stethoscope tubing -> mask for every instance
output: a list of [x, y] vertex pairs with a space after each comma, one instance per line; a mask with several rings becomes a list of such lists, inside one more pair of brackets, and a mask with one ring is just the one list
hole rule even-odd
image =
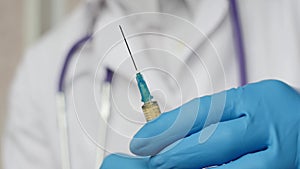
[[61, 162], [61, 168], [64, 169], [71, 169], [70, 153], [69, 142], [68, 127], [67, 118], [66, 99], [64, 91], [64, 82], [67, 70], [70, 62], [72, 58], [80, 47], [92, 38], [92, 36], [90, 35], [86, 35], [86, 36], [77, 41], [70, 49], [67, 55], [63, 64], [62, 70], [60, 74], [58, 86], [57, 91], [56, 101], [57, 103], [57, 120], [59, 131], [60, 148]]
[[238, 59], [240, 74], [239, 72], [240, 78], [240, 85], [242, 86], [247, 84], [247, 73], [245, 51], [243, 36], [242, 29], [239, 12], [237, 7], [237, 3], [236, 0], [229, 0], [230, 4], [230, 10], [232, 22], [230, 23], [232, 23], [234, 38], [235, 48]]
[[79, 49], [88, 41], [92, 39], [92, 35], [91, 34], [87, 34], [89, 35], [85, 35], [83, 38], [79, 39], [76, 43], [74, 43], [68, 52], [63, 63], [62, 69], [59, 78], [58, 89], [58, 92], [64, 92], [64, 82], [65, 78], [68, 68], [70, 62], [73, 56], [74, 56], [78, 49]]

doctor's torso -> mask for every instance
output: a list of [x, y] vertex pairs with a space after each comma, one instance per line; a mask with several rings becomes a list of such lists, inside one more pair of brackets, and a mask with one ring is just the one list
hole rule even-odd
[[[162, 111], [167, 111], [177, 107], [193, 98], [209, 94], [240, 85], [238, 60], [229, 10], [229, 5], [227, 1], [203, 1], [185, 3], [187, 12], [177, 5], [170, 6], [171, 15], [167, 14], [146, 13], [119, 19], [122, 15], [131, 13], [122, 12], [117, 3], [108, 3], [106, 8], [99, 12], [99, 16], [93, 41], [76, 54], [70, 64], [66, 80], [67, 116], [68, 125], [72, 168], [94, 168], [97, 160], [97, 151], [101, 151], [101, 146], [105, 147], [106, 153], [115, 152], [129, 153], [129, 141], [135, 133], [145, 122], [141, 109], [140, 97], [135, 81], [135, 72], [117, 25], [122, 23], [139, 69], [143, 74], [154, 97], [158, 101]], [[80, 24], [85, 23], [85, 14], [83, 5], [73, 15], [70, 19], [59, 28], [51, 32], [29, 51], [19, 72], [14, 89], [19, 88], [24, 83], [31, 89], [28, 104], [24, 106], [28, 115], [21, 121], [15, 120], [22, 109], [12, 108], [11, 123], [12, 128], [18, 123], [16, 130], [17, 138], [22, 139], [22, 131], [28, 129], [34, 137], [26, 139], [20, 146], [32, 145], [37, 150], [29, 153], [12, 148], [13, 142], [7, 145], [9, 151], [30, 156], [40, 162], [30, 167], [30, 160], [23, 161], [25, 167], [34, 168], [60, 168], [58, 131], [56, 119], [55, 94], [62, 63], [66, 54], [75, 41], [81, 37], [86, 28]], [[273, 78], [282, 80], [295, 87], [300, 87], [300, 78], [296, 75], [300, 68], [299, 45], [299, 36], [296, 31], [299, 24], [293, 21], [300, 15], [292, 2], [265, 2], [255, 1], [247, 2], [239, 1], [239, 8], [244, 38], [248, 80], [250, 82]], [[107, 123], [101, 120], [101, 88], [105, 74], [105, 67], [111, 68], [114, 72], [111, 88], [111, 114]], [[18, 92], [13, 92], [13, 96], [22, 95], [22, 89]], [[104, 137], [102, 129], [107, 126], [107, 133]], [[182, 16], [174, 16], [177, 10]]]

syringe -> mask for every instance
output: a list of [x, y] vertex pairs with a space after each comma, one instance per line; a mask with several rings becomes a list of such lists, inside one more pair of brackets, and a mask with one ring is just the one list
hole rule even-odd
[[135, 68], [138, 73], [136, 73], [136, 79], [141, 96], [141, 100], [144, 104], [142, 105], [142, 109], [147, 122], [152, 120], [159, 116], [161, 113], [159, 106], [157, 102], [157, 101], [152, 100], [153, 98], [153, 96], [151, 95], [146, 83], [141, 73], [139, 72], [138, 71], [136, 64], [134, 60], [130, 49], [121, 26], [119, 25], [120, 30], [122, 34], [124, 40], [130, 56], [133, 62]]

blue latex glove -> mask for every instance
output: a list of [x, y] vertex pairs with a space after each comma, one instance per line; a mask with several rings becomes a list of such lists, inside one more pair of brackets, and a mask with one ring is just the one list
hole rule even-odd
[[[300, 128], [300, 95], [293, 89], [284, 83], [276, 80], [268, 80], [257, 83], [250, 84], [241, 88], [233, 89], [210, 96], [195, 99], [174, 110], [163, 114], [158, 118], [146, 124], [140, 130], [135, 136], [131, 143], [131, 150], [134, 154], [145, 156], [152, 155], [149, 161], [149, 168], [162, 169], [197, 169], [205, 167], [218, 165], [217, 169], [293, 169], [300, 168], [300, 138], [299, 134]], [[210, 114], [209, 110], [213, 113], [224, 111], [218, 124], [218, 117]], [[203, 141], [200, 136], [208, 135], [212, 133], [208, 139]], [[227, 97], [223, 108], [222, 99], [220, 99], [224, 94]], [[209, 114], [211, 118], [207, 123], [204, 123]], [[209, 106], [215, 102], [215, 106]], [[213, 101], [212, 98], [218, 98]]]
[[120, 154], [113, 154], [108, 156], [104, 159], [104, 160], [100, 169], [148, 169], [148, 164], [149, 158], [143, 157], [134, 157], [126, 155]]

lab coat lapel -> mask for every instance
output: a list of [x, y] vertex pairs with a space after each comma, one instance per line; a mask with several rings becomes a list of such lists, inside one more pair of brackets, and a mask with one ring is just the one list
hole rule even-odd
[[[195, 2], [191, 1], [187, 4], [194, 7], [196, 11], [194, 20], [188, 28], [184, 30], [180, 30], [185, 34], [182, 36], [180, 36], [185, 43], [183, 47], [184, 49], [181, 55], [182, 60], [185, 64], [189, 58], [194, 56], [195, 57], [202, 57], [197, 55], [200, 48], [202, 44], [210, 41], [209, 38], [212, 33], [219, 27], [221, 22], [226, 16], [228, 12], [228, 2], [225, 0], [205, 0], [200, 2], [196, 5]], [[181, 65], [172, 65], [177, 69], [176, 76], [180, 76], [180, 67], [182, 67], [182, 63]]]

